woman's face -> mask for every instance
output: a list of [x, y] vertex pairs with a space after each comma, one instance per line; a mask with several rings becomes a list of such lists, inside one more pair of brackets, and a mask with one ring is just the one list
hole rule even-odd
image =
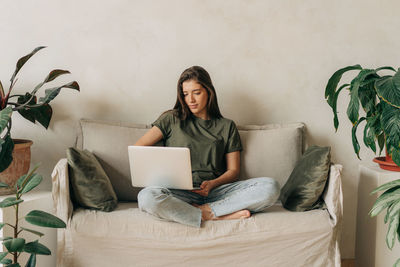
[[185, 102], [189, 108], [192, 113], [197, 117], [204, 119], [209, 119], [208, 114], [207, 108], [208, 98], [208, 94], [207, 90], [196, 81], [194, 80], [188, 80], [182, 83], [182, 88]]

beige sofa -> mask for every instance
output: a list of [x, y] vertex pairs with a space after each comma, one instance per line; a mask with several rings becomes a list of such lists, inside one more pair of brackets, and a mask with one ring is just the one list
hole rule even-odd
[[[111, 181], [119, 200], [118, 208], [110, 213], [81, 209], [74, 210], [70, 200], [67, 161], [63, 158], [57, 163], [52, 174], [53, 192], [56, 214], [67, 222], [67, 229], [58, 230], [57, 266], [95, 267], [104, 266], [266, 266], [340, 266], [340, 253], [338, 244], [342, 217], [342, 195], [340, 175], [341, 165], [332, 165], [327, 187], [322, 195], [327, 208], [303, 212], [291, 212], [286, 210], [278, 203], [264, 212], [255, 214], [249, 219], [222, 221], [206, 221], [201, 228], [195, 228], [172, 222], [162, 221], [138, 210], [135, 200], [139, 189], [131, 187], [128, 159], [127, 146], [133, 143], [148, 130], [149, 126], [125, 123], [88, 120], [80, 120], [76, 147], [91, 150], [100, 161]], [[304, 138], [305, 126], [301, 123], [238, 127], [244, 148], [242, 155], [241, 179], [264, 176], [275, 177], [282, 187], [304, 150], [305, 145]]]

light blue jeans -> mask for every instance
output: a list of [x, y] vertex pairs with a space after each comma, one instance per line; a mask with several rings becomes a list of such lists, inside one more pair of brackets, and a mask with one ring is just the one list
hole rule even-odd
[[191, 226], [200, 227], [201, 223], [201, 210], [190, 204], [197, 204], [199, 205], [208, 204], [216, 217], [226, 215], [240, 210], [247, 209], [252, 213], [261, 211], [275, 203], [279, 196], [280, 192], [280, 186], [273, 178], [261, 177], [236, 182], [219, 186], [210, 191], [207, 197], [185, 190], [169, 189], [161, 187], [147, 187], [141, 190], [138, 195], [138, 205], [141, 210], [151, 214], [161, 219], [172, 221]]

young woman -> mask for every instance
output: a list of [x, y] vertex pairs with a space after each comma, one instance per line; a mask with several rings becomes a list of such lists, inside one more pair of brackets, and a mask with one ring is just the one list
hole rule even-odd
[[173, 109], [164, 113], [152, 124], [154, 126], [134, 145], [145, 146], [151, 146], [163, 139], [166, 146], [175, 147], [188, 147], [191, 152], [192, 173], [194, 186], [201, 187], [197, 190], [180, 190], [157, 187], [146, 187], [139, 192], [138, 203], [140, 209], [159, 218], [192, 226], [200, 227], [202, 221], [211, 220], [249, 218], [253, 212], [258, 212], [272, 205], [278, 199], [280, 191], [278, 183], [273, 178], [255, 178], [243, 181], [238, 181], [240, 166], [240, 152], [242, 148], [239, 134], [234, 121], [222, 117], [218, 106], [216, 93], [210, 77], [206, 70], [198, 66], [193, 66], [182, 73], [178, 81], [176, 103]]

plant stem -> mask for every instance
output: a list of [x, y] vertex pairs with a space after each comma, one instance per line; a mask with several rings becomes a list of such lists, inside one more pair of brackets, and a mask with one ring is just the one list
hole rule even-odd
[[[18, 233], [19, 235], [18, 229], [19, 217], [18, 219], [19, 203], [15, 205], [15, 221], [14, 234], [14, 238], [18, 238]], [[13, 262], [14, 264], [17, 263], [18, 257], [18, 252], [14, 252], [13, 255]], [[16, 195], [16, 199], [19, 200], [20, 198], [20, 196], [17, 191]]]
[[[16, 222], [15, 223], [14, 234], [14, 238], [17, 238], [18, 236], [18, 214], [19, 204], [16, 204], [16, 208], [15, 213], [16, 217], [15, 218]], [[14, 264], [17, 263], [17, 259], [18, 257], [17, 252], [14, 252], [13, 255], [14, 256], [14, 260], [13, 262]]]
[[8, 223], [5, 224], [13, 228], [13, 229], [16, 228], [12, 225]]

